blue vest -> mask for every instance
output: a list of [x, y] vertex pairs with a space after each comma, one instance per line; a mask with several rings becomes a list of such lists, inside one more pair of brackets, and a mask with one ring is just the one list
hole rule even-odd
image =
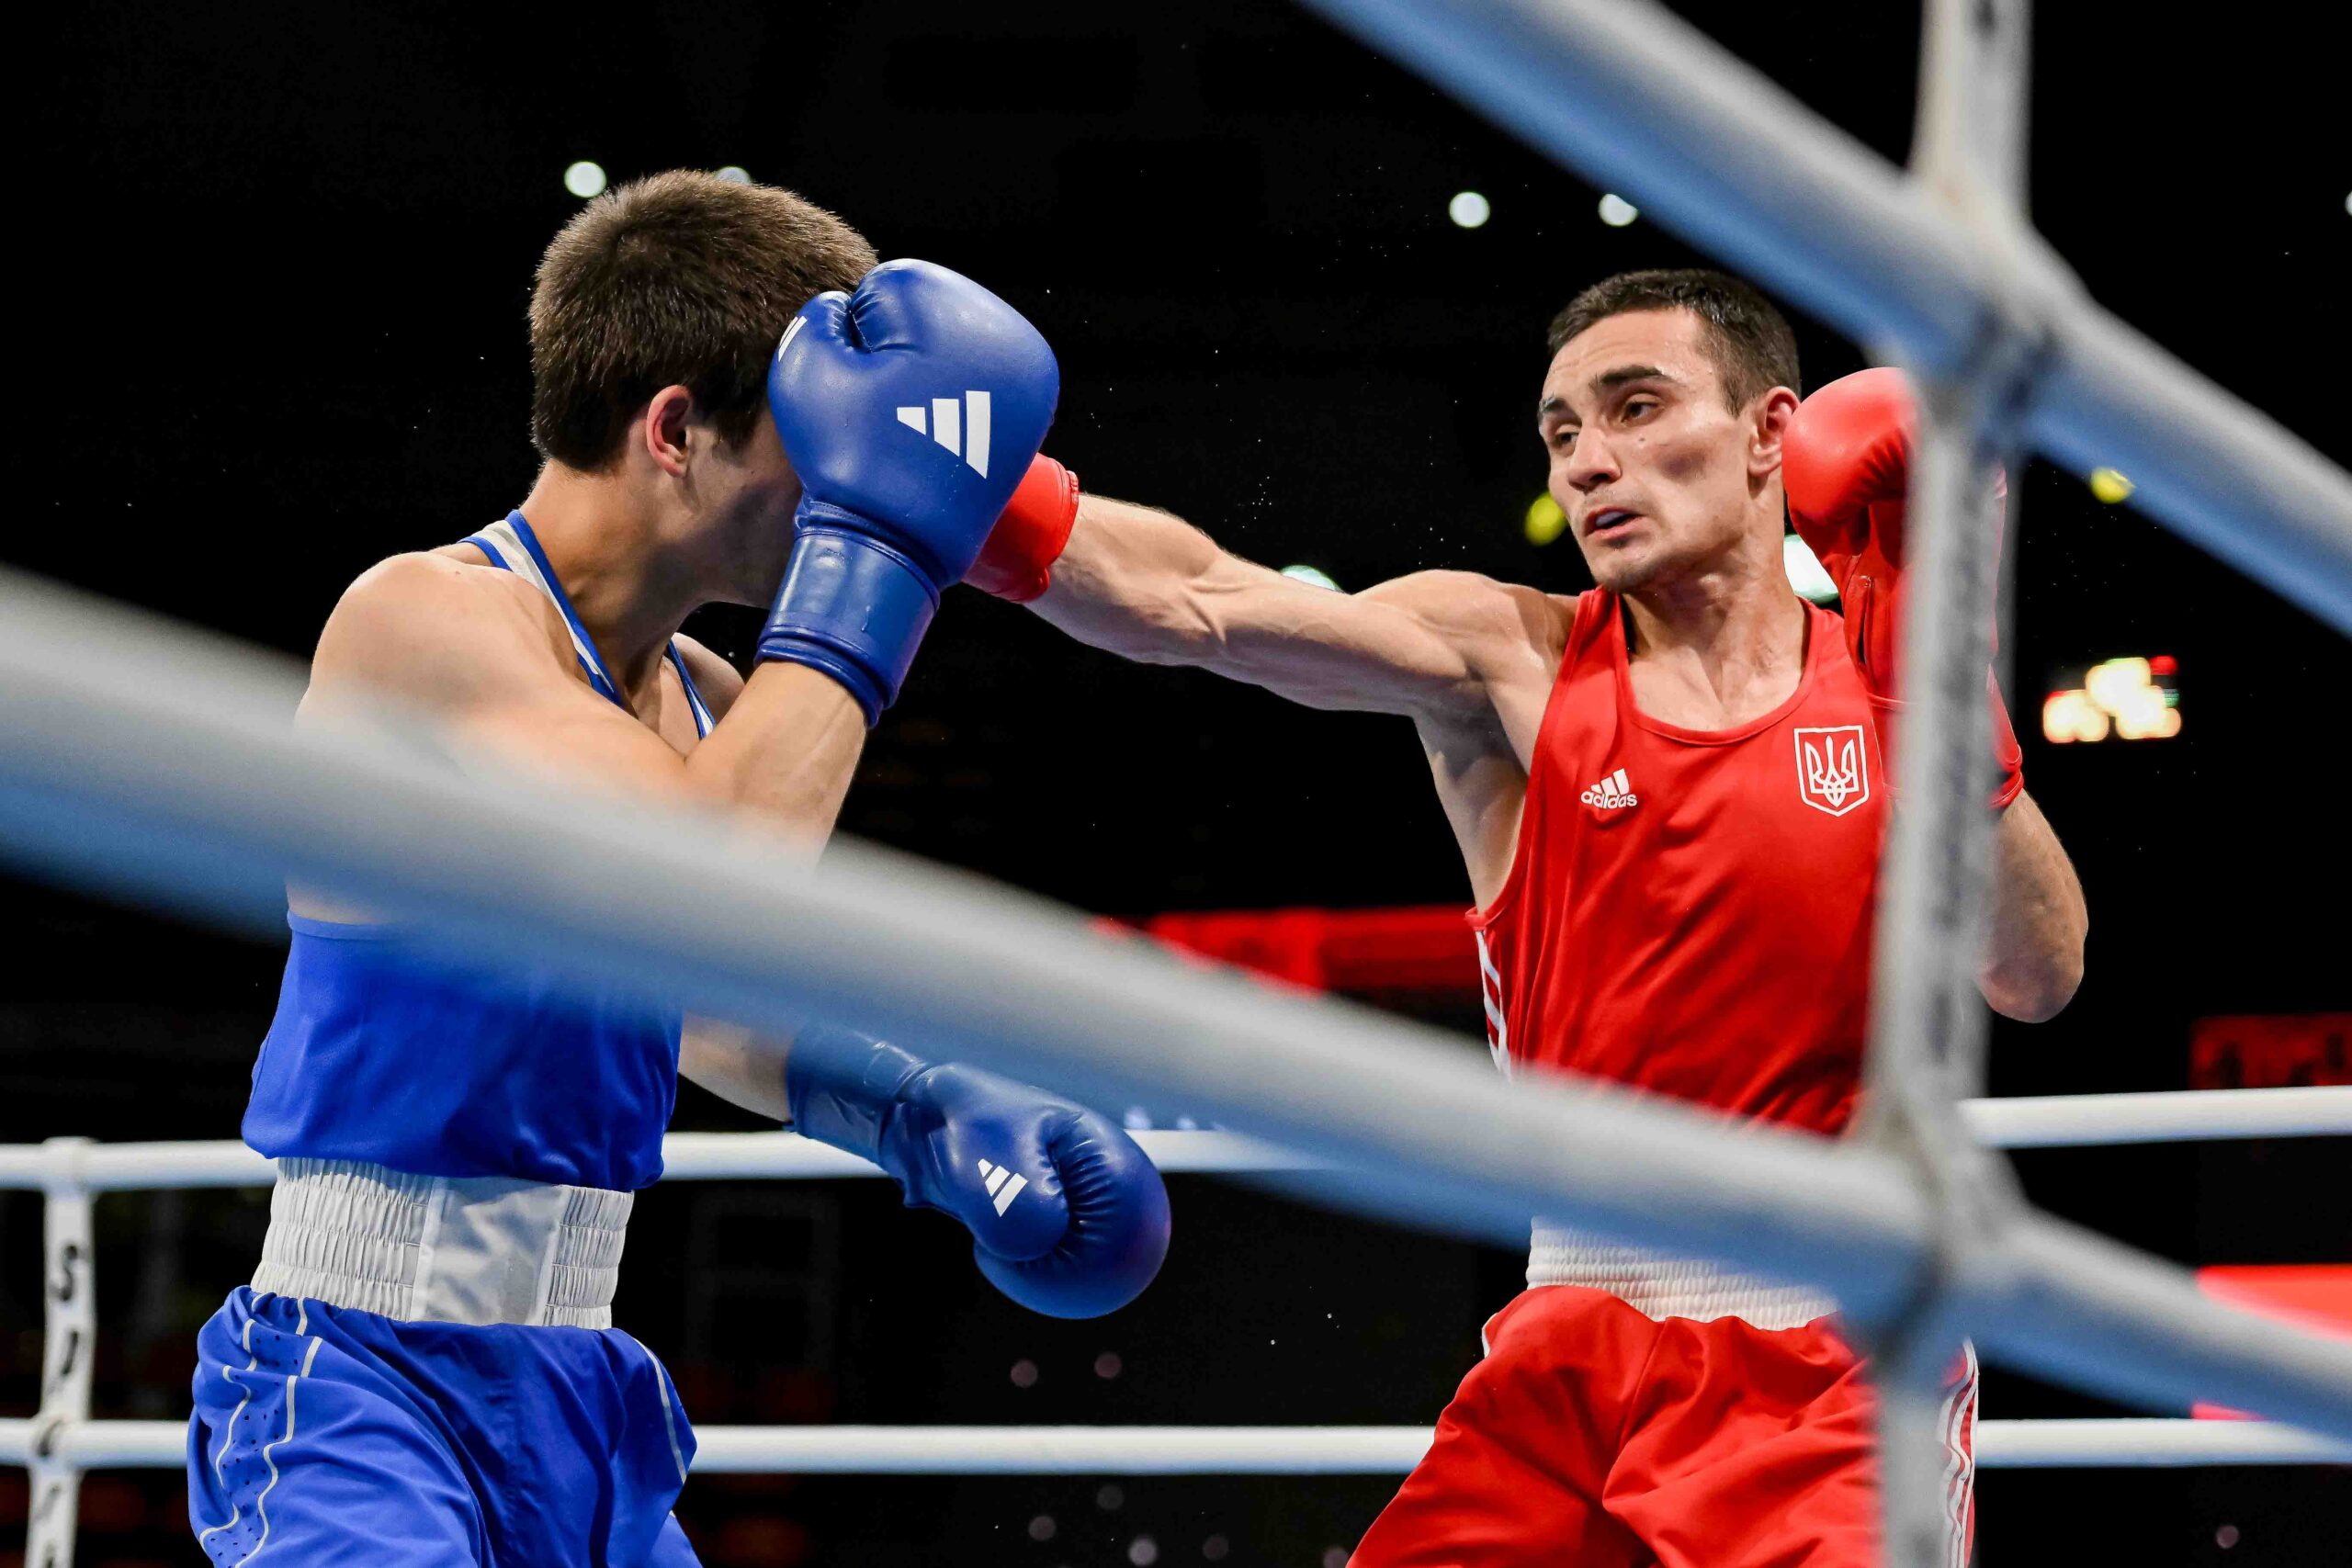
[[[293, 935], [277, 1012], [257, 1060], [243, 1134], [262, 1155], [365, 1160], [415, 1174], [455, 1177], [500, 1176], [634, 1191], [661, 1175], [661, 1142], [674, 1106], [681, 1016], [620, 994], [581, 993], [533, 967], [472, 976], [422, 963], [388, 926], [327, 922], [288, 915]], [[589, 683], [616, 705], [627, 705], [521, 513], [466, 541], [546, 592], [563, 615]], [[673, 641], [667, 655], [682, 680], [700, 737], [712, 722]]]

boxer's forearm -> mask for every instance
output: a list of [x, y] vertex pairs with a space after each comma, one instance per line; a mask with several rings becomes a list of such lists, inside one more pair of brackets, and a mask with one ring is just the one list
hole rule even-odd
[[790, 1043], [716, 1021], [689, 1016], [682, 1030], [679, 1074], [703, 1089], [751, 1112], [781, 1123], [788, 1121], [790, 1112], [785, 1084], [785, 1070]]
[[453, 716], [462, 736], [531, 770], [553, 770], [569, 784], [652, 801], [716, 810], [753, 834], [818, 848], [830, 836], [868, 733], [862, 710], [848, 692], [830, 676], [802, 664], [763, 663], [725, 708], [707, 736], [684, 756], [645, 725], [576, 682], [541, 701], [527, 692], [512, 693], [506, 701], [461, 709]]
[[1082, 642], [1138, 661], [1213, 665], [1221, 659], [1225, 636], [1215, 602], [1246, 582], [1279, 575], [1229, 555], [1200, 529], [1169, 513], [1088, 493], [1082, 497], [1068, 543], [1054, 566], [1050, 587], [1030, 605], [1047, 621]]
[[1996, 829], [1991, 893], [1992, 908], [1986, 953], [1979, 975], [1979, 989], [1996, 1012], [2025, 1021], [2042, 1021], [2057, 1014], [2073, 997], [2083, 976], [2086, 911], [2081, 886], [2068, 855], [2030, 795], [2021, 794], [2004, 811]]
[[868, 733], [863, 712], [846, 689], [811, 667], [786, 662], [760, 663], [717, 726], [680, 763], [687, 789], [700, 798], [743, 814], [748, 825], [819, 845], [831, 833]]
[[1414, 715], [1485, 707], [1486, 698], [1473, 654], [1481, 641], [1513, 635], [1520, 624], [1500, 586], [1465, 574], [1421, 574], [1350, 595], [1300, 581], [1226, 552], [1198, 528], [1164, 512], [1090, 494], [1082, 500], [1069, 544], [1053, 568], [1051, 585], [1030, 607], [1077, 639], [1139, 662], [1193, 665], [1317, 707]]

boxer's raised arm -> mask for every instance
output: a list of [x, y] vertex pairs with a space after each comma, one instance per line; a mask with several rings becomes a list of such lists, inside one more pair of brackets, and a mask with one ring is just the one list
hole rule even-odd
[[1986, 948], [1978, 976], [1979, 989], [1994, 1010], [2018, 1021], [2043, 1021], [2056, 1015], [2074, 996], [2083, 978], [2087, 920], [2084, 893], [2071, 860], [2032, 796], [2020, 792], [2002, 813], [1996, 833]]
[[1091, 494], [1081, 499], [1068, 544], [1053, 565], [1050, 586], [1030, 607], [1080, 641], [1138, 661], [1197, 666], [1317, 707], [1440, 717], [1482, 711], [1488, 705], [1487, 680], [1498, 667], [1532, 646], [1547, 615], [1542, 593], [1462, 572], [1423, 571], [1349, 595], [1313, 586], [1228, 554], [1197, 528], [1165, 512]]
[[458, 739], [526, 768], [559, 768], [567, 781], [636, 795], [740, 808], [754, 826], [820, 840], [831, 829], [861, 750], [866, 726], [857, 704], [839, 682], [804, 664], [761, 664], [705, 740], [683, 757], [649, 728], [574, 677], [569, 639], [545, 599], [518, 578], [438, 556], [414, 555], [390, 558], [356, 580], [328, 621], [315, 657], [303, 717], [317, 717], [345, 701], [388, 700], [440, 723]]

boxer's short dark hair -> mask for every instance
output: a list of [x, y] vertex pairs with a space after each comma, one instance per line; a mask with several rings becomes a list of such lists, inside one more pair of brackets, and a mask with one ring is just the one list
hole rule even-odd
[[784, 189], [727, 181], [695, 171], [673, 171], [636, 181], [590, 201], [557, 235], [538, 265], [529, 311], [533, 375], [531, 436], [545, 457], [587, 471], [610, 464], [635, 413], [663, 386], [684, 384], [730, 446], [748, 437], [763, 413], [766, 367], [786, 325], [810, 298], [825, 290], [850, 289], [877, 264], [873, 247], [843, 220]]
[[1797, 345], [1792, 329], [1783, 314], [1754, 287], [1728, 275], [1707, 268], [1639, 270], [1612, 276], [1581, 291], [1551, 322], [1547, 337], [1548, 351], [1555, 355], [1564, 344], [1605, 319], [1635, 311], [1681, 310], [1694, 313], [1703, 324], [1706, 348], [1719, 373], [1729, 405], [1735, 409], [1779, 385], [1802, 394]]

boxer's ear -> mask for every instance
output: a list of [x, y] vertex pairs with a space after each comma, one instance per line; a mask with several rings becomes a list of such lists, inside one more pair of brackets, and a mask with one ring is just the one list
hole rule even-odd
[[1777, 472], [1781, 466], [1784, 437], [1800, 402], [1795, 393], [1785, 387], [1775, 387], [1757, 399], [1749, 409], [1750, 432], [1748, 448], [1750, 471], [1760, 479]]
[[682, 477], [688, 463], [688, 426], [695, 407], [692, 392], [684, 385], [673, 384], [659, 389], [649, 401], [641, 425], [643, 448], [653, 464], [673, 478]]

